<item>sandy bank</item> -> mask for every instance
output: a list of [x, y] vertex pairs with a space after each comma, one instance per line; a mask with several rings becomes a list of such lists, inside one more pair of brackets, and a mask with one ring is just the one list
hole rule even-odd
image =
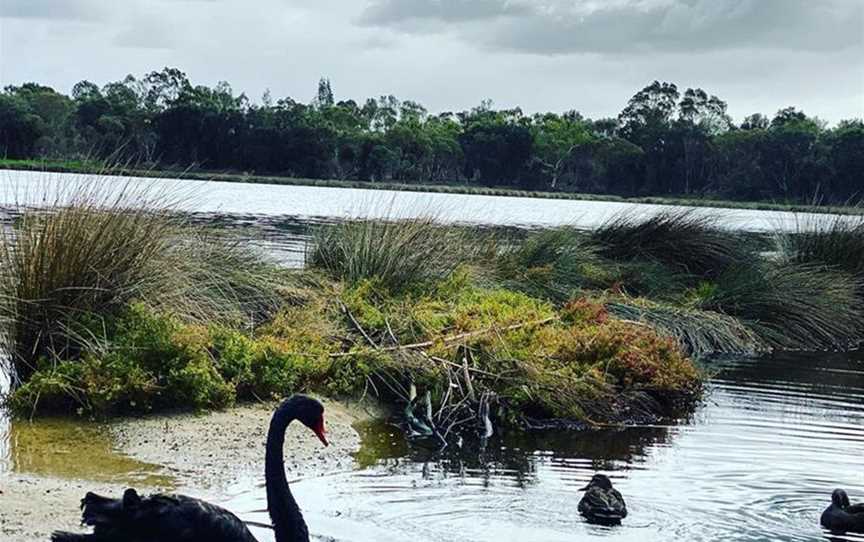
[[[142, 462], [158, 465], [173, 479], [173, 483], [158, 485], [135, 484], [144, 491], [173, 490], [219, 502], [223, 489], [240, 479], [263, 478], [264, 443], [273, 405], [250, 405], [202, 415], [183, 414], [114, 422], [108, 428], [115, 440], [117, 451]], [[0, 540], [17, 542], [46, 541], [54, 529], [77, 530], [79, 518], [78, 502], [87, 490], [117, 495], [127, 484], [72, 480], [12, 472], [0, 475]], [[331, 445], [326, 448], [300, 424], [292, 424], [286, 437], [286, 469], [290, 478], [308, 477], [350, 468], [353, 464], [352, 453], [359, 448], [360, 439], [352, 424], [370, 416], [371, 410], [325, 400], [327, 432]], [[86, 457], [69, 457], [69, 461], [87, 461]]]

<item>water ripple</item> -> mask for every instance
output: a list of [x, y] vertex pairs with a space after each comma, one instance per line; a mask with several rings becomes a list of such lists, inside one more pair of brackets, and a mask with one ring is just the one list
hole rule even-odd
[[[861, 452], [864, 448], [864, 371], [858, 355], [808, 355], [729, 361], [709, 384], [708, 400], [688, 420], [675, 424], [581, 434], [543, 433], [510, 436], [490, 443], [486, 448], [426, 461], [403, 449], [383, 451], [380, 463], [365, 470], [306, 480], [292, 486], [306, 513], [308, 522], [317, 535], [341, 541], [402, 541], [406, 532], [416, 541], [499, 542], [532, 540], [555, 542], [593, 538], [640, 542], [677, 540], [698, 541], [796, 541], [835, 540], [864, 541], [864, 537], [831, 537], [821, 531], [817, 522], [834, 486], [845, 487], [855, 501], [864, 501], [864, 472]], [[576, 511], [580, 488], [598, 469], [608, 473], [626, 498], [631, 515], [618, 528], [585, 525]], [[263, 497], [258, 490], [239, 494], [229, 504], [240, 510], [263, 509]], [[266, 522], [266, 514], [260, 513], [248, 517]]]

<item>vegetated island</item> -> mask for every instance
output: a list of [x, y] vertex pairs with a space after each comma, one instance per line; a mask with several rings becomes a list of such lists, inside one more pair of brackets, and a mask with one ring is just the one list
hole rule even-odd
[[260, 401], [305, 390], [333, 397], [375, 396], [401, 414], [413, 433], [440, 440], [497, 426], [596, 428], [652, 421], [677, 411], [698, 397], [703, 376], [693, 360], [715, 354], [757, 354], [777, 350], [837, 350], [857, 347], [864, 324], [861, 278], [864, 267], [864, 222], [831, 218], [769, 240], [720, 229], [710, 217], [683, 211], [636, 220], [621, 216], [590, 233], [566, 228], [532, 232], [488, 232], [440, 224], [433, 218], [385, 221], [350, 221], [317, 229], [303, 270], [284, 269], [224, 233], [193, 224], [162, 191], [136, 185], [122, 186], [103, 180], [81, 182], [67, 198], [40, 209], [22, 209], [3, 237], [0, 307], [13, 387], [6, 402], [14, 412], [29, 416], [56, 413], [103, 416], [224, 408], [240, 401]]
[[104, 164], [135, 164], [130, 173], [239, 181], [552, 197], [617, 199], [640, 202], [780, 209], [856, 212], [864, 167], [864, 121], [850, 118], [832, 126], [793, 107], [782, 108], [771, 117], [756, 112], [735, 124], [723, 100], [697, 87], [680, 90], [675, 84], [655, 81], [636, 93], [615, 118], [589, 119], [578, 112], [525, 114], [520, 108], [496, 109], [487, 101], [467, 111], [431, 113], [419, 103], [386, 95], [361, 101], [337, 99], [329, 81], [323, 78], [313, 99], [307, 103], [287, 97], [275, 98], [268, 92], [255, 103], [224, 81], [213, 87], [193, 84], [181, 70], [166, 68], [138, 78], [133, 76], [101, 86], [88, 81], [78, 82], [68, 96], [35, 82], [7, 86], [0, 95], [0, 167], [82, 172], [105, 172]]

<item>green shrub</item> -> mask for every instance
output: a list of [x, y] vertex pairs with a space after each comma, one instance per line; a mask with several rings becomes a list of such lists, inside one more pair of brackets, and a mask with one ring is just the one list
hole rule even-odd
[[[461, 378], [463, 364], [468, 363], [475, 372], [472, 381], [476, 394], [494, 392], [511, 406], [514, 412], [530, 412], [534, 415], [605, 421], [621, 418], [627, 407], [616, 400], [623, 393], [636, 392], [663, 395], [693, 391], [698, 387], [699, 375], [674, 341], [659, 336], [648, 327], [620, 322], [610, 317], [602, 304], [586, 301], [569, 303], [558, 311], [551, 303], [521, 293], [502, 289], [477, 287], [465, 278], [456, 275], [425, 294], [383, 299], [366, 290], [361, 302], [374, 306], [380, 315], [361, 323], [372, 338], [381, 341], [392, 332], [399, 344], [428, 342], [421, 355], [416, 350], [393, 352], [391, 363], [381, 362], [373, 370], [386, 371], [387, 375], [378, 375], [383, 387], [398, 387], [392, 382], [407, 379], [430, 390], [437, 401], [442, 399], [454, 378]], [[375, 326], [376, 322], [391, 323], [387, 330]], [[359, 346], [360, 351], [372, 353], [377, 351]]]
[[[280, 398], [295, 392], [317, 390], [336, 395], [362, 393], [368, 379], [389, 357], [361, 351], [349, 356], [332, 358], [331, 353], [340, 351], [349, 332], [343, 327], [345, 316], [337, 301], [339, 288], [319, 280], [304, 280], [283, 289], [284, 306], [251, 332], [229, 323], [197, 324], [153, 309], [142, 303], [134, 303], [105, 325], [95, 320], [80, 324], [93, 336], [77, 359], [51, 362], [46, 357], [28, 382], [13, 392], [11, 402], [17, 411], [28, 413], [32, 410], [62, 412], [77, 409], [85, 413], [103, 414], [147, 412], [168, 409], [200, 409], [221, 408], [239, 400], [256, 400]], [[370, 295], [371, 290], [359, 285], [357, 296]]]

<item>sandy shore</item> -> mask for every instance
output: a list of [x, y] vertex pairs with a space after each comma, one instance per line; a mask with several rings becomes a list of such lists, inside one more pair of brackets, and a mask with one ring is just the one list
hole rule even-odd
[[[174, 487], [136, 484], [143, 492], [171, 490], [219, 501], [222, 490], [238, 480], [262, 476], [266, 432], [274, 405], [239, 406], [227, 411], [199, 415], [183, 414], [115, 422], [110, 427], [118, 452], [147, 463], [159, 465], [173, 480]], [[63, 479], [12, 473], [0, 474], [0, 540], [15, 542], [47, 541], [53, 529], [80, 530], [78, 503], [86, 490], [118, 495], [125, 488], [122, 484]], [[359, 448], [360, 439], [352, 424], [374, 414], [370, 409], [325, 400], [327, 432], [331, 445], [326, 448], [301, 424], [292, 424], [286, 437], [286, 468], [289, 478], [308, 477], [349, 468], [353, 465], [352, 453]], [[86, 456], [69, 460], [86, 461]]]

